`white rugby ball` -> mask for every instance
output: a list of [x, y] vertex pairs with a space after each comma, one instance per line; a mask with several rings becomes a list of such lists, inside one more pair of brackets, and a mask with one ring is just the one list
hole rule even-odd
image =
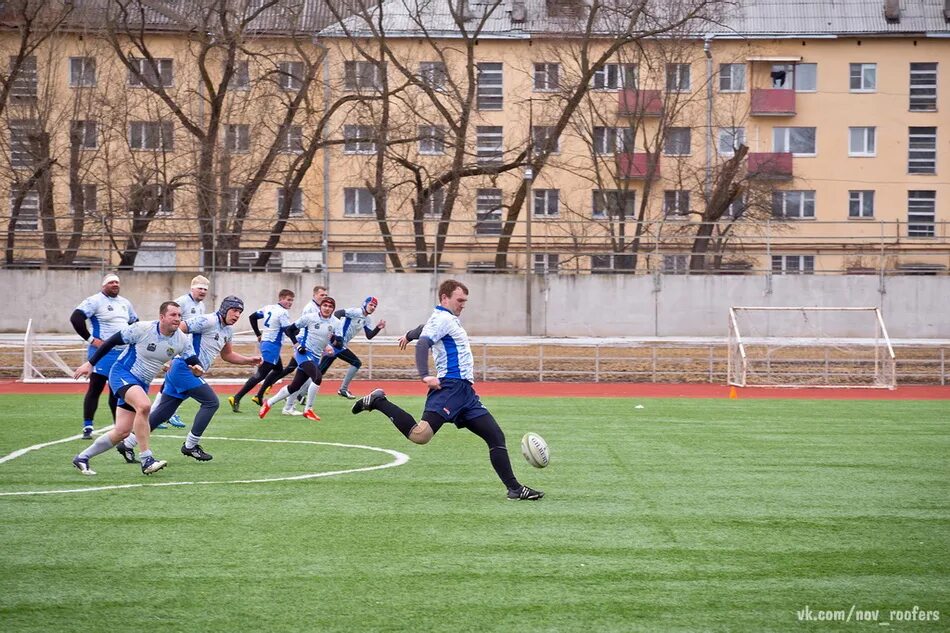
[[534, 433], [529, 432], [522, 437], [521, 446], [522, 453], [528, 463], [537, 468], [544, 468], [549, 464], [550, 458], [550, 453], [548, 445], [542, 437]]

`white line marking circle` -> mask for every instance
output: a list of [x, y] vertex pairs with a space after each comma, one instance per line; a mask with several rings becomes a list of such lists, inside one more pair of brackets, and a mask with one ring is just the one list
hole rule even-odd
[[[313, 473], [284, 477], [238, 480], [214, 481], [190, 481], [123, 484], [70, 489], [35, 491], [0, 492], [0, 497], [81, 493], [134, 488], [198, 485], [247, 484], [303, 480], [390, 468], [402, 465], [409, 461], [409, 456], [396, 450], [370, 446], [305, 440], [291, 440], [269, 439], [210, 437], [202, 438], [210, 440], [256, 442], [313, 445], [369, 450], [389, 454], [395, 459], [384, 464], [359, 468]], [[0, 463], [12, 460], [34, 450], [80, 438], [80, 434], [66, 438], [17, 450], [10, 454], [0, 458]], [[184, 439], [184, 436], [163, 435], [157, 437], [176, 439]], [[109, 429], [102, 429], [103, 433]]]

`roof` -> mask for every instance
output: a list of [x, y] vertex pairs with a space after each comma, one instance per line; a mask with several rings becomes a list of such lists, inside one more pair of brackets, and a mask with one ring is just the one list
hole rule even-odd
[[[900, 0], [900, 20], [889, 22], [884, 15], [885, 0], [737, 0], [710, 5], [704, 0], [672, 2], [665, 0], [645, 0], [646, 12], [636, 23], [643, 33], [649, 34], [651, 24], [660, 24], [669, 18], [669, 13], [691, 6], [700, 8], [698, 16], [676, 31], [677, 36], [698, 37], [709, 33], [733, 37], [818, 36], [925, 34], [950, 36], [950, 23], [945, 13], [947, 0]], [[374, 22], [382, 15], [382, 25], [389, 37], [418, 37], [422, 31], [433, 37], [459, 37], [450, 7], [466, 1], [466, 29], [473, 30], [484, 20], [479, 37], [486, 39], [522, 39], [582, 32], [589, 0], [500, 0], [497, 5], [490, 0], [388, 0], [371, 7]], [[356, 35], [371, 36], [363, 16], [353, 16], [338, 24], [329, 26], [320, 33], [326, 37], [343, 37], [347, 31]], [[605, 33], [616, 33], [615, 24], [625, 26], [625, 18], [608, 18], [600, 21], [598, 29]], [[614, 0], [617, 6], [637, 6], [638, 0]], [[523, 13], [524, 20], [511, 18]]]

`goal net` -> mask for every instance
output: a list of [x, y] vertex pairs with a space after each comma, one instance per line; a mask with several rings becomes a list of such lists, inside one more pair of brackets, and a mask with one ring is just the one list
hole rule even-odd
[[879, 309], [872, 307], [732, 307], [729, 317], [728, 360], [728, 382], [735, 386], [896, 388], [896, 366], [894, 353]]

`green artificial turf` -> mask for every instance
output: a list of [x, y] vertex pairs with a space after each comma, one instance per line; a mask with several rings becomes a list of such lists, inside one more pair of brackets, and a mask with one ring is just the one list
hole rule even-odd
[[[150, 486], [0, 498], [0, 631], [697, 631], [876, 630], [944, 631], [950, 619], [950, 407], [947, 401], [868, 401], [484, 398], [505, 431], [516, 473], [524, 483], [547, 492], [541, 502], [509, 502], [489, 465], [483, 441], [447, 425], [428, 446], [412, 446], [378, 412], [351, 416], [348, 402], [330, 394], [317, 400], [322, 423], [280, 416], [277, 408], [261, 423], [248, 402], [245, 413], [235, 415], [224, 404], [202, 442], [215, 460], [200, 464], [178, 453], [184, 434], [176, 429], [154, 432], [153, 448], [170, 466], [149, 478], [111, 451], [92, 460], [97, 477], [82, 477], [69, 462], [87, 443], [78, 439], [49, 446], [0, 464], [0, 493], [86, 489], [121, 485], [192, 482], [203, 485]], [[78, 434], [81, 396], [1, 396], [0, 401], [0, 454]], [[411, 458], [402, 466], [305, 480], [258, 483], [206, 483], [277, 478], [382, 465], [395, 459], [386, 453], [320, 444], [216, 440], [212, 437], [341, 443], [395, 449]], [[520, 456], [519, 439], [527, 430], [541, 434], [552, 448], [551, 466], [535, 471]], [[890, 621], [890, 610], [909, 611], [939, 611], [939, 622]], [[806, 606], [812, 618], [850, 612], [851, 623], [801, 622]], [[393, 399], [417, 414], [423, 399], [398, 397]], [[854, 612], [875, 611], [878, 621], [856, 623]]]

